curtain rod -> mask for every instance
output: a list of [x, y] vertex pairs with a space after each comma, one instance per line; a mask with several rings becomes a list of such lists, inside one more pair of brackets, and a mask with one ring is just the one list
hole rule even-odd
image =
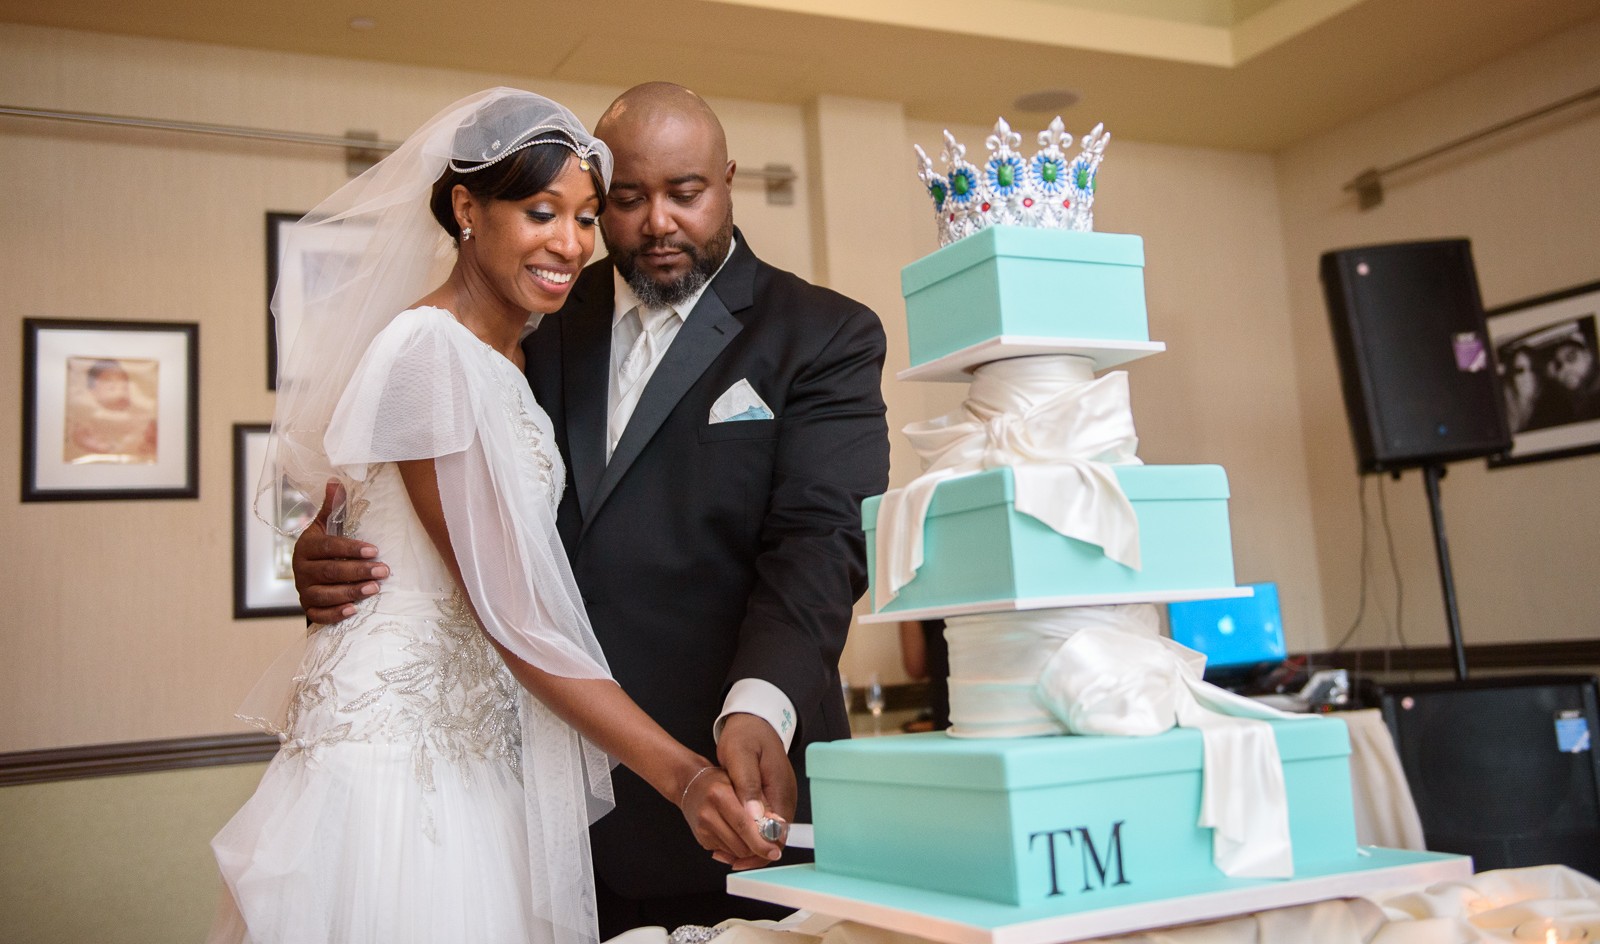
[[57, 110], [49, 110], [0, 105], [0, 114], [21, 117], [81, 123], [100, 124], [226, 137], [244, 138], [320, 146], [385, 151], [394, 151], [400, 143], [353, 137], [344, 137], [223, 125]]
[[[359, 160], [359, 156], [348, 152], [366, 152], [368, 165], [386, 153], [398, 148], [400, 143], [360, 137], [350, 133], [344, 137], [223, 125], [60, 110], [48, 110], [6, 105], [0, 105], [0, 115], [37, 119], [127, 127], [338, 148], [345, 150], [352, 160]], [[775, 190], [784, 190], [799, 177], [794, 170], [786, 165], [770, 164], [760, 169], [740, 169], [737, 176], [766, 181], [770, 195]]]
[[1380, 168], [1369, 168], [1344, 185], [1342, 190], [1357, 193], [1359, 209], [1365, 210], [1380, 205], [1384, 199], [1382, 178], [1388, 175], [1547, 115], [1559, 110], [1600, 97], [1600, 86], [1596, 86], [1535, 110], [1520, 115], [1413, 156]]

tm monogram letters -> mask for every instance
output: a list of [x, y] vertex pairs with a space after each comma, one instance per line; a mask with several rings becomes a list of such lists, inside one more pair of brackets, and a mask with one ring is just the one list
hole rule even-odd
[[[1041, 837], [1045, 839], [1049, 865], [1050, 897], [1062, 895], [1063, 868], [1059, 858], [1074, 846], [1078, 852], [1082, 885], [1080, 891], [1089, 892], [1098, 887], [1126, 885], [1130, 884], [1125, 874], [1120, 831], [1125, 821], [1117, 821], [1112, 824], [1106, 856], [1102, 857], [1087, 827], [1081, 826], [1037, 832], [1029, 835], [1029, 851], [1033, 850]], [[1061, 847], [1058, 851], [1058, 837]], [[1115, 881], [1111, 880], [1114, 871]]]

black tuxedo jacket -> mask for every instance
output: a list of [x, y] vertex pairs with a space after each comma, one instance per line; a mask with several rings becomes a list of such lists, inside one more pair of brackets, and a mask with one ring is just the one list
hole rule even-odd
[[[609, 463], [605, 459], [614, 285], [609, 259], [585, 268], [561, 312], [545, 318], [525, 343], [529, 384], [552, 420], [569, 476], [557, 521], [596, 634], [621, 687], [674, 737], [708, 757], [716, 758], [711, 729], [729, 686], [741, 677], [767, 680], [786, 693], [799, 717], [790, 755], [801, 785], [797, 821], [811, 821], [803, 755], [807, 743], [850, 735], [836, 671], [855, 601], [867, 588], [860, 500], [887, 487], [888, 443], [881, 379], [886, 344], [880, 320], [863, 305], [759, 261], [740, 233], [735, 250], [688, 316], [651, 378]], [[677, 808], [620, 766], [613, 774], [618, 806], [591, 829], [596, 876], [624, 897], [642, 898], [721, 890], [727, 871], [696, 843]], [[709, 423], [714, 401], [745, 379], [775, 414], [772, 419]]]

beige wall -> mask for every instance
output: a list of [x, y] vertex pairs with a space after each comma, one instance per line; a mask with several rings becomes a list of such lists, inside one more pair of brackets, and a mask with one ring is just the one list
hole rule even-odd
[[95, 941], [122, 944], [190, 944], [204, 939], [223, 887], [208, 845], [211, 838], [252, 793], [266, 765], [251, 764], [0, 788], [0, 940], [13, 944], [81, 944]]
[[[1461, 234], [1474, 237], [1486, 299], [1492, 304], [1598, 277], [1593, 233], [1600, 197], [1592, 172], [1599, 134], [1593, 111], [1572, 113], [1421, 170], [1394, 184], [1384, 208], [1358, 214], [1338, 189], [1352, 175], [1595, 83], [1600, 27], [1590, 25], [1275, 157], [1113, 140], [1103, 172], [1098, 228], [1145, 237], [1151, 332], [1169, 351], [1130, 366], [1142, 457], [1160, 463], [1220, 462], [1230, 473], [1236, 568], [1241, 579], [1280, 581], [1291, 648], [1318, 648], [1338, 637], [1354, 613], [1358, 593], [1355, 482], [1314, 264], [1318, 252], [1338, 245]], [[201, 322], [201, 499], [194, 501], [0, 504], [0, 524], [13, 539], [0, 590], [15, 602], [5, 628], [8, 657], [0, 667], [0, 751], [234, 730], [231, 712], [264, 666], [300, 631], [296, 619], [231, 621], [231, 424], [271, 417], [264, 367], [264, 211], [305, 209], [345, 180], [339, 155], [315, 149], [4, 119], [0, 127], [12, 170], [0, 183], [0, 202], [17, 209], [0, 255], [0, 362], [18, 363], [25, 316], [190, 320]], [[533, 84], [593, 120], [616, 89], [0, 25], [0, 98], [18, 104], [337, 134], [354, 127], [397, 139], [445, 102], [492, 83]], [[804, 108], [719, 99], [734, 155], [746, 169], [772, 162], [803, 169], [794, 205], [766, 206], [759, 182], [739, 184], [736, 214], [748, 238], [767, 259], [861, 298], [882, 314], [890, 340], [889, 376], [906, 366], [898, 268], [935, 247], [934, 227], [913, 175], [910, 142], [937, 149], [941, 124], [907, 119], [900, 104], [827, 97]], [[1584, 636], [1598, 589], [1580, 577], [1596, 541], [1584, 520], [1597, 460], [1577, 459], [1486, 474], [1476, 463], [1458, 464], [1445, 487], [1468, 632], [1476, 640]], [[1420, 490], [1412, 476], [1389, 488], [1413, 642], [1440, 642], [1437, 587]], [[955, 407], [959, 385], [887, 383], [897, 485], [918, 470], [897, 429]], [[844, 663], [852, 678], [900, 676], [892, 633], [858, 626]], [[14, 460], [0, 465], [0, 489], [18, 495], [19, 410], [0, 414], [0, 436]], [[953, 128], [978, 153], [988, 127]]]
[[[1323, 620], [1332, 642], [1349, 627], [1358, 610], [1361, 532], [1353, 449], [1343, 411], [1331, 339], [1315, 267], [1322, 252], [1356, 245], [1462, 236], [1471, 239], [1484, 302], [1489, 307], [1600, 279], [1600, 110], [1592, 104], [1566, 111], [1407, 171], [1388, 183], [1385, 204], [1363, 213], [1340, 187], [1365, 168], [1386, 165], [1600, 84], [1600, 22], [1592, 22], [1290, 149], [1277, 158], [1303, 440], [1321, 571]], [[1490, 471], [1479, 461], [1455, 463], [1441, 486], [1463, 627], [1469, 644], [1600, 637], [1600, 582], [1593, 579], [1600, 554], [1599, 457], [1589, 456]], [[1374, 517], [1380, 481], [1387, 500], [1401, 577], [1404, 636], [1413, 645], [1442, 645], [1446, 638], [1441, 594], [1421, 473], [1409, 471], [1399, 482], [1378, 478], [1366, 485]], [[1383, 553], [1383, 534], [1375, 529], [1368, 539], [1376, 557], [1366, 617], [1353, 642], [1361, 647], [1392, 643], [1396, 593]]]
[[[343, 155], [331, 150], [3, 118], [0, 128], [8, 167], [0, 182], [0, 203], [9, 209], [0, 254], [0, 364], [19, 365], [24, 317], [196, 321], [200, 331], [200, 499], [187, 501], [20, 503], [20, 409], [0, 411], [0, 440], [13, 459], [0, 465], [0, 529], [9, 539], [0, 595], [12, 602], [4, 628], [6, 658], [0, 661], [0, 751], [212, 733], [237, 729], [232, 713], [263, 668], [302, 630], [297, 619], [231, 620], [231, 424], [269, 421], [273, 402], [265, 386], [265, 211], [307, 209], [345, 181]], [[618, 89], [1, 25], [0, 98], [8, 104], [333, 134], [362, 128], [397, 141], [445, 103], [497, 83], [533, 87], [567, 104], [592, 123]], [[805, 128], [797, 107], [717, 100], [735, 158], [749, 168], [772, 162], [805, 166]], [[764, 258], [804, 275], [812, 274], [807, 182], [802, 179], [794, 206], [766, 206], [759, 182], [736, 185], [737, 220]]]
[[[1237, 570], [1241, 579], [1280, 580], [1292, 648], [1321, 648], [1344, 631], [1358, 601], [1356, 478], [1314, 265], [1326, 248], [1462, 234], [1473, 238], [1485, 299], [1490, 305], [1600, 278], [1599, 115], [1579, 109], [1407, 174], [1380, 209], [1360, 214], [1338, 188], [1360, 169], [1403, 157], [1600, 82], [1600, 25], [1592, 23], [1274, 157], [1113, 141], [1103, 173], [1098, 228], [1144, 236], [1152, 334], [1170, 350], [1131, 367], [1135, 415], [1148, 462], [1219, 462], [1229, 469]], [[19, 364], [25, 316], [189, 320], [202, 323], [201, 494], [199, 501], [35, 504], [0, 500], [0, 528], [8, 539], [0, 591], [12, 603], [0, 639], [0, 751], [232, 730], [231, 711], [263, 668], [299, 631], [297, 620], [231, 621], [230, 424], [270, 418], [263, 348], [264, 211], [305, 209], [343, 181], [342, 159], [324, 151], [0, 119], [9, 172], [0, 181], [0, 202], [10, 210], [0, 257], [0, 363]], [[0, 789], [0, 940], [194, 940], [208, 921], [216, 881], [203, 843], [255, 784], [259, 765]], [[379, 65], [0, 25], [0, 99], [7, 103], [332, 133], [360, 127], [397, 139], [444, 102], [507, 77]], [[742, 184], [736, 198], [741, 226], [764, 257], [868, 301], [885, 317], [892, 374], [906, 365], [898, 268], [935, 247], [933, 223], [913, 178], [909, 144], [938, 145], [940, 124], [908, 120], [898, 104], [831, 98], [800, 108], [718, 100], [735, 156], [747, 168], [778, 161], [804, 170], [793, 207], [766, 207], [758, 185]], [[1444, 489], [1468, 635], [1475, 641], [1594, 637], [1597, 457], [1487, 472], [1476, 462], [1455, 465]], [[1434, 645], [1444, 638], [1425, 509], [1415, 473], [1386, 486], [1402, 569], [1409, 640]], [[886, 384], [892, 428], [954, 408], [958, 385]], [[873, 668], [900, 677], [891, 634], [858, 627], [845, 663], [857, 683]], [[18, 495], [20, 416], [1, 410], [0, 494]], [[615, 89], [533, 82], [592, 121]], [[894, 482], [913, 476], [916, 464], [896, 432]], [[1378, 645], [1385, 626], [1371, 610], [1358, 644]], [[954, 128], [975, 152], [989, 128]], [[1394, 588], [1380, 576], [1374, 603], [1393, 608]]]

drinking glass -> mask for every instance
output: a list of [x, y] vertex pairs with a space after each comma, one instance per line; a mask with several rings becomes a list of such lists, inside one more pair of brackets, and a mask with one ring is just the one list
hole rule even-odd
[[884, 690], [877, 672], [873, 672], [870, 677], [866, 693], [866, 706], [873, 716], [873, 736], [881, 736], [881, 717], [886, 704]]

